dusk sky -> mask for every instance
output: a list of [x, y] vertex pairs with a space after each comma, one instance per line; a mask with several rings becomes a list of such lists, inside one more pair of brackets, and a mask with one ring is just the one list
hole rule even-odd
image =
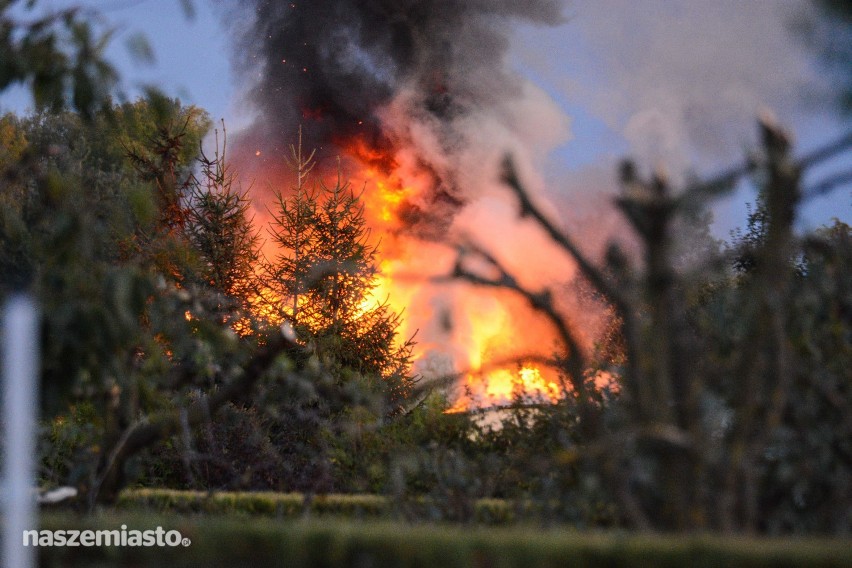
[[[535, 146], [544, 181], [555, 201], [614, 192], [614, 167], [620, 157], [631, 155], [648, 168], [661, 163], [676, 177], [690, 169], [707, 175], [739, 162], [755, 141], [755, 116], [760, 108], [770, 108], [793, 132], [800, 153], [836, 138], [850, 126], [826, 100], [831, 80], [792, 28], [807, 14], [811, 4], [803, 0], [740, 1], [662, 0], [576, 0], [566, 4], [564, 23], [554, 27], [519, 26], [514, 30], [508, 64], [528, 79], [541, 113], [518, 137]], [[121, 72], [126, 92], [132, 97], [140, 84], [154, 84], [168, 93], [207, 109], [214, 119], [224, 118], [230, 132], [249, 124], [251, 110], [242, 103], [245, 85], [236, 84], [230, 39], [240, 22], [215, 2], [194, 1], [194, 15], [189, 19], [177, 0], [121, 0], [77, 2], [55, 0], [40, 2], [46, 10], [76, 4], [97, 8], [115, 33], [109, 55]], [[852, 223], [852, 203], [849, 188], [840, 188], [826, 198], [811, 200], [804, 209], [800, 228], [815, 228], [835, 217]], [[716, 206], [714, 232], [722, 238], [745, 221], [745, 201], [753, 201], [753, 194], [744, 190], [729, 202]], [[127, 41], [142, 33], [154, 48], [155, 64], [143, 65], [128, 56]], [[29, 102], [20, 90], [3, 94], [0, 110], [24, 110]]]

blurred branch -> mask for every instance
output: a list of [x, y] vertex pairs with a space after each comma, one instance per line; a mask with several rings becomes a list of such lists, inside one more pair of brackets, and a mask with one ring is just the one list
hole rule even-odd
[[[689, 186], [678, 199], [679, 205], [690, 204], [721, 196], [731, 191], [739, 179], [756, 171], [760, 166], [759, 161], [754, 156], [742, 164], [723, 172], [708, 180]], [[848, 132], [835, 140], [813, 151], [802, 156], [795, 162], [800, 171], [804, 171], [852, 148], [852, 132]], [[837, 175], [838, 180], [831, 178], [804, 193], [807, 198], [826, 193], [842, 183], [847, 183], [852, 172]]]
[[852, 183], [852, 170], [841, 172], [832, 175], [811, 186], [804, 190], [803, 195], [804, 200], [824, 195], [844, 185]]
[[852, 132], [848, 132], [836, 140], [821, 147], [803, 156], [797, 160], [799, 167], [804, 170], [832, 158], [841, 153], [852, 148]]
[[285, 333], [276, 333], [265, 346], [261, 348], [247, 364], [239, 377], [229, 382], [219, 381], [222, 386], [185, 409], [167, 411], [155, 416], [146, 416], [125, 430], [105, 461], [87, 497], [90, 508], [98, 501], [109, 501], [113, 499], [122, 485], [123, 466], [127, 459], [147, 447], [179, 431], [183, 423], [191, 428], [205, 422], [211, 414], [227, 403], [241, 399], [247, 395], [254, 385], [258, 381], [281, 354], [289, 350], [302, 350], [301, 346], [296, 343]]
[[[586, 362], [580, 347], [564, 316], [558, 313], [553, 303], [552, 293], [546, 289], [540, 292], [534, 292], [520, 285], [494, 257], [474, 244], [459, 248], [457, 260], [452, 273], [445, 279], [465, 281], [476, 285], [511, 290], [525, 298], [534, 310], [544, 315], [556, 330], [563, 344], [568, 349], [568, 356], [563, 363], [573, 390], [579, 401], [584, 420], [584, 427], [595, 428], [595, 422], [591, 408], [591, 397], [587, 387], [585, 378]], [[489, 278], [471, 271], [464, 264], [465, 256], [474, 255], [485, 261], [496, 273], [495, 277]], [[570, 393], [561, 376], [560, 377], [563, 394], [567, 399]]]
[[519, 180], [512, 158], [508, 156], [503, 161], [503, 179], [513, 191], [519, 200], [521, 209], [520, 217], [531, 217], [544, 229], [551, 239], [570, 255], [577, 263], [581, 271], [617, 310], [622, 315], [627, 312], [627, 304], [624, 297], [616, 290], [598, 269], [580, 250], [573, 241], [553, 224], [531, 200], [529, 194]]

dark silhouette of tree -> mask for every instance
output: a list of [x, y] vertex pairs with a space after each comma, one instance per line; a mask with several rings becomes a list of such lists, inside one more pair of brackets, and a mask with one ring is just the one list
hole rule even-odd
[[198, 159], [200, 171], [198, 176], [193, 175], [190, 181], [186, 207], [186, 220], [182, 231], [197, 259], [189, 279], [220, 295], [219, 305], [224, 316], [236, 310], [246, 314], [251, 307], [250, 302], [256, 288], [256, 269], [259, 258], [260, 236], [253, 227], [249, 216], [250, 202], [245, 192], [236, 187], [236, 176], [226, 158], [227, 143], [224, 125], [221, 150], [219, 146], [218, 130], [216, 134], [216, 148], [212, 159], [202, 152]]
[[377, 268], [378, 246], [371, 243], [361, 198], [344, 179], [339, 168], [333, 186], [320, 182], [318, 187], [308, 189], [305, 184], [306, 176], [314, 168], [313, 155], [304, 156], [300, 139], [299, 144], [291, 148], [291, 164], [297, 180], [290, 197], [278, 192], [270, 233], [280, 252], [265, 268], [265, 302], [274, 318], [291, 323], [300, 338], [314, 350], [321, 362], [331, 369], [339, 381], [344, 381], [353, 373], [382, 379], [394, 405], [398, 405], [411, 387], [410, 366], [411, 340], [401, 342], [397, 336], [401, 319], [382, 298], [373, 298]]

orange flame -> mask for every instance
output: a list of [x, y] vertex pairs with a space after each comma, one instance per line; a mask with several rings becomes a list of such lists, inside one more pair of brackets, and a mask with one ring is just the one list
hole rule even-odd
[[[458, 386], [448, 393], [453, 404], [448, 412], [460, 412], [485, 407], [509, 405], [517, 401], [536, 404], [557, 402], [564, 392], [556, 370], [530, 360], [551, 356], [555, 342], [554, 332], [536, 318], [522, 300], [509, 292], [491, 291], [457, 283], [436, 284], [436, 280], [451, 274], [457, 251], [444, 244], [420, 240], [407, 233], [406, 207], [424, 202], [434, 178], [392, 151], [373, 147], [361, 138], [336, 142], [343, 150], [347, 165], [346, 175], [355, 187], [363, 187], [362, 202], [373, 242], [380, 240], [378, 270], [371, 295], [358, 307], [363, 313], [385, 302], [395, 312], [403, 315], [398, 341], [406, 341], [417, 333], [413, 357], [415, 371], [427, 379], [461, 376]], [[263, 302], [257, 299], [258, 314], [264, 315]]]
[[[459, 412], [479, 407], [502, 406], [519, 400], [531, 403], [557, 402], [562, 395], [561, 384], [553, 369], [532, 363], [495, 365], [494, 360], [513, 361], [551, 347], [554, 339], [551, 332], [540, 329], [528, 320], [532, 317], [518, 302], [500, 294], [485, 294], [479, 289], [457, 286], [450, 292], [455, 300], [453, 309], [448, 308], [446, 327], [450, 339], [442, 344], [420, 335], [413, 357], [420, 362], [432, 352], [449, 354], [456, 372], [464, 373], [448, 412]], [[417, 183], [424, 177], [400, 167], [395, 157], [370, 146], [360, 139], [353, 139], [346, 147], [346, 153], [360, 168], [352, 177], [364, 183], [365, 214], [372, 229], [382, 240], [380, 269], [372, 296], [363, 303], [364, 311], [384, 300], [397, 312], [404, 312], [404, 328], [399, 339], [407, 339], [419, 328], [435, 328], [442, 315], [434, 309], [435, 285], [428, 277], [449, 275], [456, 252], [448, 247], [420, 242], [406, 235], [401, 213], [407, 202], [416, 201], [426, 189]]]
[[544, 377], [540, 368], [532, 365], [525, 365], [515, 372], [509, 369], [499, 369], [486, 373], [468, 373], [465, 378], [464, 391], [447, 412], [452, 413], [466, 411], [473, 407], [501, 407], [515, 402], [524, 403], [555, 403], [562, 397], [561, 385]]

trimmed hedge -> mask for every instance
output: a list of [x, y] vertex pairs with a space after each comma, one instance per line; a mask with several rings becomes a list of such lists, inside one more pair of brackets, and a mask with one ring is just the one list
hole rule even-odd
[[158, 512], [221, 514], [241, 514], [282, 517], [299, 517], [308, 512], [315, 514], [329, 514], [348, 517], [373, 516], [381, 516], [388, 511], [388, 503], [384, 497], [376, 495], [318, 495], [306, 503], [304, 494], [298, 493], [253, 492], [213, 492], [158, 489], [129, 489], [121, 493], [116, 504], [119, 509], [130, 510], [148, 509]]
[[[280, 518], [296, 518], [309, 515], [344, 517], [352, 519], [389, 517], [402, 506], [416, 518], [430, 519], [429, 509], [432, 505], [428, 499], [419, 499], [404, 503], [394, 503], [384, 496], [366, 494], [352, 495], [331, 494], [313, 496], [307, 503], [302, 493], [248, 492], [210, 492], [161, 489], [127, 489], [120, 494], [116, 507], [122, 510], [188, 514], [198, 513], [211, 514], [265, 516]], [[487, 524], [506, 524], [518, 520], [519, 512], [512, 502], [499, 499], [480, 499], [474, 503], [473, 517], [476, 522]]]
[[51, 567], [146, 566], [227, 566], [256, 568], [270, 566], [343, 568], [348, 567], [426, 567], [455, 568], [468, 567], [523, 568], [569, 566], [596, 568], [652, 566], [656, 568], [737, 566], [742, 567], [852, 567], [852, 544], [849, 540], [725, 538], [705, 535], [680, 537], [536, 530], [531, 528], [482, 528], [332, 520], [278, 521], [263, 518], [185, 517], [161, 517], [112, 514], [93, 517], [44, 515], [41, 529], [116, 529], [123, 523], [130, 529], [144, 530], [161, 526], [166, 530], [178, 530], [192, 542], [188, 547], [140, 548], [119, 547], [39, 548], [39, 565]]

